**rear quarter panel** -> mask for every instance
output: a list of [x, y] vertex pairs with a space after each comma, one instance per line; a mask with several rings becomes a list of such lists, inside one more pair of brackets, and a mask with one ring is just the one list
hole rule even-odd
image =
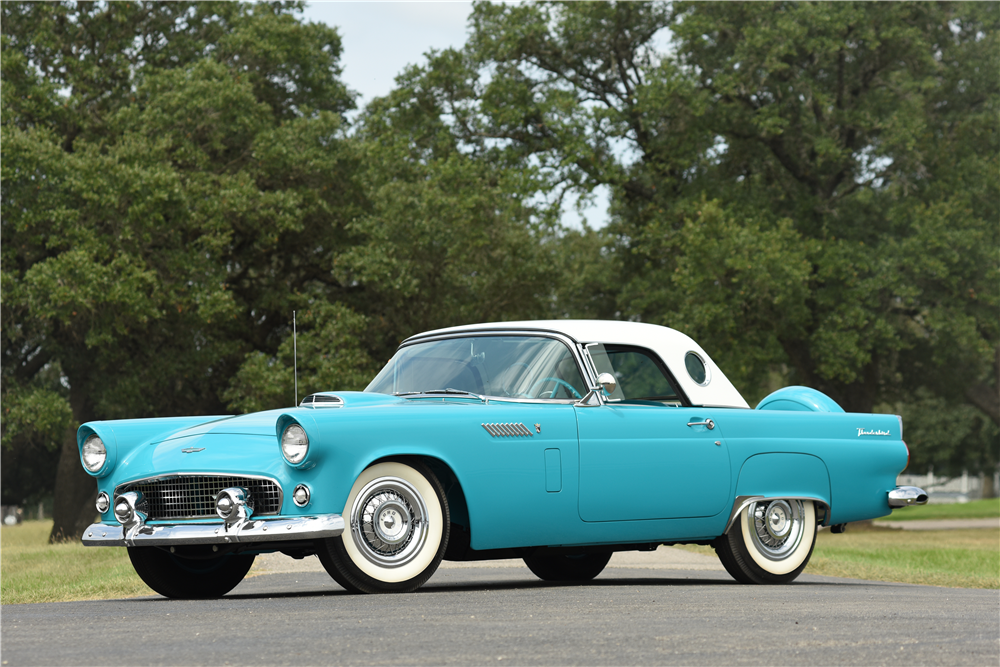
[[[811, 495], [826, 500], [832, 510], [826, 522], [832, 524], [876, 518], [890, 513], [886, 494], [896, 487], [896, 475], [906, 467], [907, 451], [901, 439], [898, 419], [893, 415], [775, 411], [727, 410], [719, 413], [718, 424], [730, 449], [735, 484], [734, 495], [794, 496]], [[859, 431], [887, 433], [887, 435], [859, 435]]]

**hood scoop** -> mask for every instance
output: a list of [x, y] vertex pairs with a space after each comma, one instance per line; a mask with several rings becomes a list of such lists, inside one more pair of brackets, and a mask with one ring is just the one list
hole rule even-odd
[[344, 400], [339, 396], [331, 394], [318, 394], [307, 395], [300, 404], [300, 407], [317, 408], [338, 408], [344, 406]]

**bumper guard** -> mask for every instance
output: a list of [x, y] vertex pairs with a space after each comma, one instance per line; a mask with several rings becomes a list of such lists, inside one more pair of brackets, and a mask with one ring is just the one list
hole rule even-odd
[[340, 536], [345, 528], [345, 520], [338, 514], [316, 516], [251, 520], [233, 525], [224, 523], [144, 524], [128, 527], [117, 524], [96, 523], [89, 526], [84, 533], [82, 542], [86, 546], [155, 546], [254, 543], [273, 541], [311, 540]]

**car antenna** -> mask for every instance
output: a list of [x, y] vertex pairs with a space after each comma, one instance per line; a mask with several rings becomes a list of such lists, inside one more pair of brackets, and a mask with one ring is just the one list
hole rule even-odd
[[293, 310], [293, 351], [294, 385], [295, 399], [294, 406], [298, 406], [297, 393], [297, 343], [296, 320], [296, 311]]

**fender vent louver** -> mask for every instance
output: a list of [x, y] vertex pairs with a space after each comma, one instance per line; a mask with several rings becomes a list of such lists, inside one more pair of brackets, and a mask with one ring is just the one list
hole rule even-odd
[[315, 408], [332, 407], [342, 407], [344, 404], [343, 398], [335, 395], [321, 394], [314, 394], [305, 397], [300, 404], [301, 407], [311, 407]]
[[483, 428], [489, 432], [492, 436], [496, 437], [500, 436], [513, 437], [533, 436], [533, 433], [522, 423], [482, 423]]

